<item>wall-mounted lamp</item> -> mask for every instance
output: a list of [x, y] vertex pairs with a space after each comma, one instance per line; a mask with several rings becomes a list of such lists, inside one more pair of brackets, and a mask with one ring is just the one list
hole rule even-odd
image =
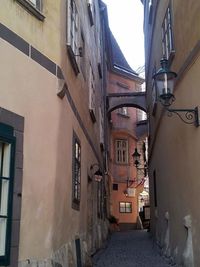
[[100, 182], [101, 182], [101, 181], [103, 177], [103, 176], [102, 172], [98, 163], [94, 163], [96, 164], [92, 164], [90, 167], [90, 170], [93, 178], [94, 178], [95, 181]]
[[192, 109], [173, 109], [167, 108], [175, 101], [175, 97], [173, 93], [174, 89], [174, 82], [177, 76], [178, 75], [174, 72], [169, 70], [168, 61], [165, 57], [160, 61], [161, 67], [153, 76], [153, 80], [154, 79], [157, 91], [158, 98], [161, 103], [169, 113], [169, 116], [172, 116], [172, 113], [175, 113], [184, 123], [189, 124], [194, 124], [197, 128], [199, 125], [199, 120], [198, 107], [196, 107]]
[[141, 163], [140, 164], [140, 159], [141, 155], [138, 151], [136, 147], [135, 150], [133, 154], [132, 155], [134, 162], [134, 164], [138, 171], [143, 171], [144, 173], [144, 177], [148, 176], [147, 175], [147, 173], [148, 167], [146, 162], [145, 161], [144, 166], [140, 167]]

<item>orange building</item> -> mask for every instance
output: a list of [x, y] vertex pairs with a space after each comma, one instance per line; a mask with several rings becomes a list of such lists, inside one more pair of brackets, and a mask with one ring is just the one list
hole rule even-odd
[[[139, 140], [139, 136], [137, 134], [138, 123], [141, 111], [131, 106], [127, 105], [120, 105], [110, 113], [109, 128], [110, 141], [109, 148], [110, 146], [109, 157], [109, 172], [111, 179], [111, 214], [117, 218], [119, 222], [120, 229], [136, 229], [139, 209], [138, 208], [139, 193], [143, 191], [144, 173], [140, 174], [135, 167], [132, 155], [136, 148], [140, 151], [141, 157], [144, 152], [140, 150], [143, 148], [143, 141]], [[136, 72], [131, 69], [120, 49], [113, 35], [110, 33], [110, 55], [111, 60], [109, 68], [107, 90], [108, 98], [122, 98], [128, 96], [132, 96], [137, 92], [141, 92], [141, 86], [144, 81]]]

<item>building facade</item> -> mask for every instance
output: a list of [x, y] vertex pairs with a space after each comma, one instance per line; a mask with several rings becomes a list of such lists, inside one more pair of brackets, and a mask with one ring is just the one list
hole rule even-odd
[[198, 211], [199, 193], [199, 168], [198, 163], [200, 142], [199, 141], [200, 132], [199, 127], [195, 127], [194, 123], [187, 125], [175, 114], [171, 117], [167, 116], [167, 111], [161, 104], [156, 93], [156, 87], [153, 81], [152, 77], [160, 67], [160, 61], [163, 57], [167, 58], [169, 68], [177, 73], [174, 90], [175, 100], [171, 107], [174, 109], [192, 109], [199, 106], [200, 100], [199, 90], [200, 50], [200, 30], [199, 26], [200, 20], [199, 14], [200, 8], [200, 1], [165, 0], [161, 1], [151, 0], [144, 0], [144, 18], [145, 43], [146, 61], [146, 81], [149, 122], [149, 168], [151, 200], [151, 230], [163, 253], [172, 263], [176, 263], [181, 266], [200, 266], [199, 246], [200, 244], [199, 228], [198, 224], [200, 220], [200, 216]]
[[[141, 226], [139, 223], [139, 194], [143, 191], [144, 183], [144, 173], [139, 173], [135, 167], [132, 155], [136, 147], [141, 153], [141, 158], [143, 158], [142, 145], [146, 135], [140, 136], [137, 135], [137, 124], [141, 118], [140, 117], [140, 110], [125, 104], [123, 105], [119, 105], [116, 109], [109, 113], [108, 138], [109, 142], [108, 146], [109, 148], [108, 162], [109, 160], [109, 175], [111, 182], [110, 212], [118, 221], [119, 225], [119, 229], [124, 230], [134, 229]], [[108, 56], [109, 60], [109, 67], [107, 89], [107, 98], [123, 98], [124, 96], [129, 97], [133, 94], [141, 90], [141, 86], [144, 81], [136, 72], [132, 70], [123, 55], [120, 48], [111, 32], [108, 32], [108, 38], [110, 38], [110, 42], [108, 43], [110, 56]], [[142, 163], [140, 167], [144, 166]]]
[[[1, 57], [0, 68], [1, 91], [0, 98], [0, 156], [1, 160], [0, 171], [0, 266], [90, 266], [90, 256], [101, 244], [106, 237], [107, 233], [106, 207], [107, 179], [104, 175], [105, 169], [104, 134], [104, 103], [103, 99], [105, 78], [101, 22], [101, 15], [99, 1], [63, 0], [52, 1], [40, 0], [2, 0], [0, 4], [0, 53]], [[100, 167], [104, 179], [95, 182], [94, 175]]]

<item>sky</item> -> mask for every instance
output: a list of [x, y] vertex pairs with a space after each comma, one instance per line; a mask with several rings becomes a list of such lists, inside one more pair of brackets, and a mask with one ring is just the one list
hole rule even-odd
[[143, 6], [140, 0], [103, 0], [106, 5], [107, 5], [108, 9], [109, 24], [110, 28], [118, 43], [122, 51], [130, 66], [135, 70], [144, 65], [144, 51], [143, 20]]

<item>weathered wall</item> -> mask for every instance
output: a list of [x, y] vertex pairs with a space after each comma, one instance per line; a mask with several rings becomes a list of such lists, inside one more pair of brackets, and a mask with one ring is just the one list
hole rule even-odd
[[[152, 46], [146, 55], [147, 61], [147, 84], [150, 124], [150, 147], [149, 152], [150, 156], [149, 161], [150, 177], [151, 199], [151, 215], [152, 219], [151, 226], [155, 236], [162, 248], [164, 254], [168, 257], [185, 266], [199, 266], [200, 260], [198, 250], [200, 239], [198, 232], [198, 222], [200, 219], [198, 211], [199, 171], [198, 163], [200, 142], [199, 141], [199, 129], [192, 125], [186, 125], [175, 115], [169, 118], [166, 114], [162, 114], [162, 109], [159, 103], [156, 112], [153, 117], [152, 110], [152, 80], [151, 76], [154, 64], [159, 68], [159, 61], [162, 57], [161, 28], [166, 9], [169, 1], [153, 1], [154, 7], [154, 12], [157, 12], [153, 20]], [[200, 94], [198, 89], [199, 85], [200, 56], [200, 47], [199, 42], [200, 32], [199, 28], [200, 18], [199, 19], [200, 3], [197, 1], [176, 1], [171, 1], [172, 5], [172, 16], [175, 51], [175, 55], [170, 68], [178, 73], [178, 77], [175, 89], [175, 95], [176, 99], [172, 108], [192, 108], [198, 106]], [[155, 201], [154, 170], [156, 174], [157, 200], [157, 207], [155, 207]], [[188, 242], [188, 237], [191, 229], [192, 235], [192, 242]], [[191, 227], [186, 226], [187, 222], [190, 214], [191, 222]], [[146, 33], [151, 27], [146, 19]], [[151, 37], [146, 40], [146, 50], [151, 41]], [[169, 235], [167, 238], [167, 228], [168, 227]]]
[[[97, 217], [97, 182], [93, 181], [88, 184], [88, 175], [92, 176], [90, 169], [91, 165], [98, 162], [102, 164], [103, 155], [100, 149], [98, 108], [101, 103], [101, 90], [102, 82], [97, 71], [97, 65], [101, 58], [96, 58], [97, 50], [101, 48], [99, 43], [95, 41], [94, 32], [100, 40], [100, 28], [97, 32], [89, 24], [86, 2], [78, 1], [78, 6], [82, 20], [86, 44], [86, 79], [84, 80], [83, 74], [75, 75], [68, 57], [66, 49], [66, 1], [44, 1], [44, 22], [39, 21], [29, 13], [15, 1], [9, 0], [0, 2], [0, 22], [10, 30], [24, 39], [27, 43], [35, 48], [53, 62], [56, 72], [52, 73], [35, 61], [8, 42], [0, 37], [0, 52], [1, 56], [0, 69], [1, 89], [0, 106], [24, 117], [25, 121], [24, 132], [24, 159], [21, 219], [19, 245], [19, 260], [22, 266], [29, 266], [29, 264], [51, 264], [51, 259], [57, 257], [62, 265], [76, 266], [75, 239], [81, 238], [82, 259], [84, 263], [88, 261], [87, 257], [97, 249], [107, 234], [107, 226], [106, 221]], [[81, 194], [80, 211], [72, 210], [72, 138], [74, 130], [81, 142]], [[89, 99], [88, 85], [89, 62], [91, 61], [94, 67], [95, 76], [97, 113], [96, 117], [97, 122], [93, 123], [89, 115], [88, 103]], [[67, 87], [66, 94], [62, 100], [57, 95], [59, 85], [58, 72], [61, 68]], [[96, 0], [96, 19], [99, 24], [98, 4]]]

